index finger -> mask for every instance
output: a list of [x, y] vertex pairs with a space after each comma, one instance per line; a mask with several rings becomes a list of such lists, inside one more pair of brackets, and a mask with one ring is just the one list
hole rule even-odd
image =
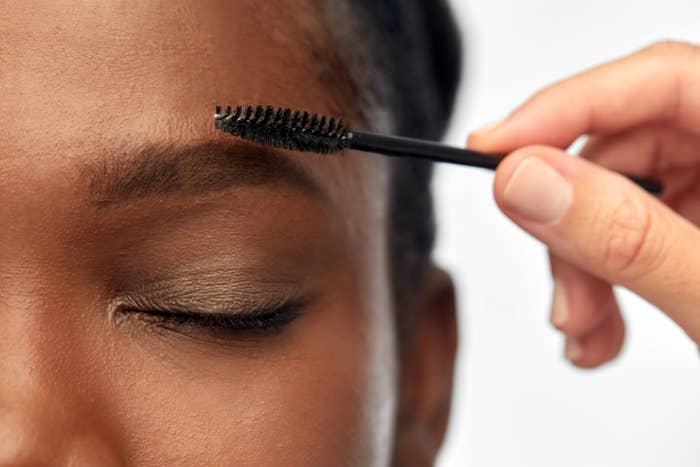
[[652, 46], [623, 59], [606, 64], [558, 83], [538, 93], [500, 124], [484, 132], [473, 133], [468, 141], [471, 148], [496, 153], [508, 153], [527, 145], [539, 144], [565, 148], [572, 144], [579, 136], [586, 134], [612, 134], [649, 123], [670, 123], [689, 131], [700, 132], [700, 51], [700, 47], [679, 42], [664, 42]]

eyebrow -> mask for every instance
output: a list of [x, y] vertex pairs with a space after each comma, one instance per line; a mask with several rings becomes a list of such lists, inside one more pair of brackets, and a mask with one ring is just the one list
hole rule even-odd
[[231, 142], [208, 141], [194, 144], [161, 143], [127, 144], [100, 159], [87, 161], [79, 170], [81, 180], [87, 185], [92, 204], [99, 210], [132, 203], [150, 197], [160, 197], [177, 194], [200, 194], [225, 190], [231, 188], [266, 184], [277, 185], [282, 184], [296, 189], [309, 196], [328, 202], [328, 198], [317, 182], [294, 160], [273, 149]]

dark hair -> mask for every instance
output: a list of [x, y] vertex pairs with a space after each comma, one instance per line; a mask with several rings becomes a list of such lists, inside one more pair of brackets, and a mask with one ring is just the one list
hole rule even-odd
[[[460, 78], [462, 52], [460, 35], [446, 0], [315, 0], [329, 18], [331, 25], [330, 37], [336, 41], [336, 64], [343, 68], [345, 81], [349, 78], [353, 101], [359, 100], [363, 111], [371, 110], [364, 117], [375, 130], [390, 131], [399, 135], [437, 140], [443, 136], [451, 115]], [[435, 240], [435, 227], [431, 189], [432, 163], [407, 159], [391, 159], [391, 184], [389, 210], [389, 245], [394, 299], [397, 309], [407, 308], [412, 297], [410, 292], [417, 289], [429, 264]], [[407, 324], [407, 319], [402, 314], [401, 327]]]
[[[355, 88], [365, 93], [363, 105], [381, 110], [391, 123], [387, 130], [405, 136], [438, 140], [443, 136], [452, 113], [454, 101], [460, 78], [462, 49], [460, 35], [446, 0], [326, 0], [326, 10], [333, 18], [335, 29], [334, 34], [342, 49], [345, 68], [355, 82]], [[392, 159], [392, 186], [390, 194], [390, 219], [389, 240], [395, 299], [398, 307], [410, 306], [411, 292], [417, 288], [429, 263], [435, 239], [434, 213], [431, 191], [432, 165], [426, 162], [404, 159]]]

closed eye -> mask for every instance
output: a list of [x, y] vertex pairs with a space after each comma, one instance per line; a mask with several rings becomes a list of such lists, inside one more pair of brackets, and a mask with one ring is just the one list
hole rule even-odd
[[297, 318], [303, 305], [302, 303], [288, 303], [276, 308], [269, 307], [241, 314], [217, 313], [208, 313], [162, 310], [132, 310], [130, 311], [147, 315], [156, 323], [175, 326], [195, 326], [203, 328], [215, 328], [234, 331], [257, 330], [261, 331], [278, 329], [289, 324]]
[[114, 320], [118, 322], [135, 320], [155, 330], [172, 332], [201, 341], [233, 341], [250, 337], [259, 337], [280, 332], [298, 318], [309, 303], [310, 299], [295, 299], [279, 303], [271, 303], [254, 307], [247, 306], [245, 310], [208, 312], [190, 310], [180, 306], [160, 306], [145, 299], [120, 304], [114, 312]]

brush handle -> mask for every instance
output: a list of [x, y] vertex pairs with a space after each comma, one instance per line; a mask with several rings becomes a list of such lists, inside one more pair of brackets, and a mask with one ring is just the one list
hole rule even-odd
[[[377, 153], [397, 157], [413, 157], [438, 162], [444, 162], [495, 170], [503, 160], [504, 156], [483, 153], [467, 149], [462, 149], [424, 140], [354, 131], [347, 135], [347, 140], [350, 148], [362, 151]], [[650, 193], [658, 196], [663, 193], [664, 188], [662, 183], [656, 180], [643, 178], [624, 174], [628, 178]]]

